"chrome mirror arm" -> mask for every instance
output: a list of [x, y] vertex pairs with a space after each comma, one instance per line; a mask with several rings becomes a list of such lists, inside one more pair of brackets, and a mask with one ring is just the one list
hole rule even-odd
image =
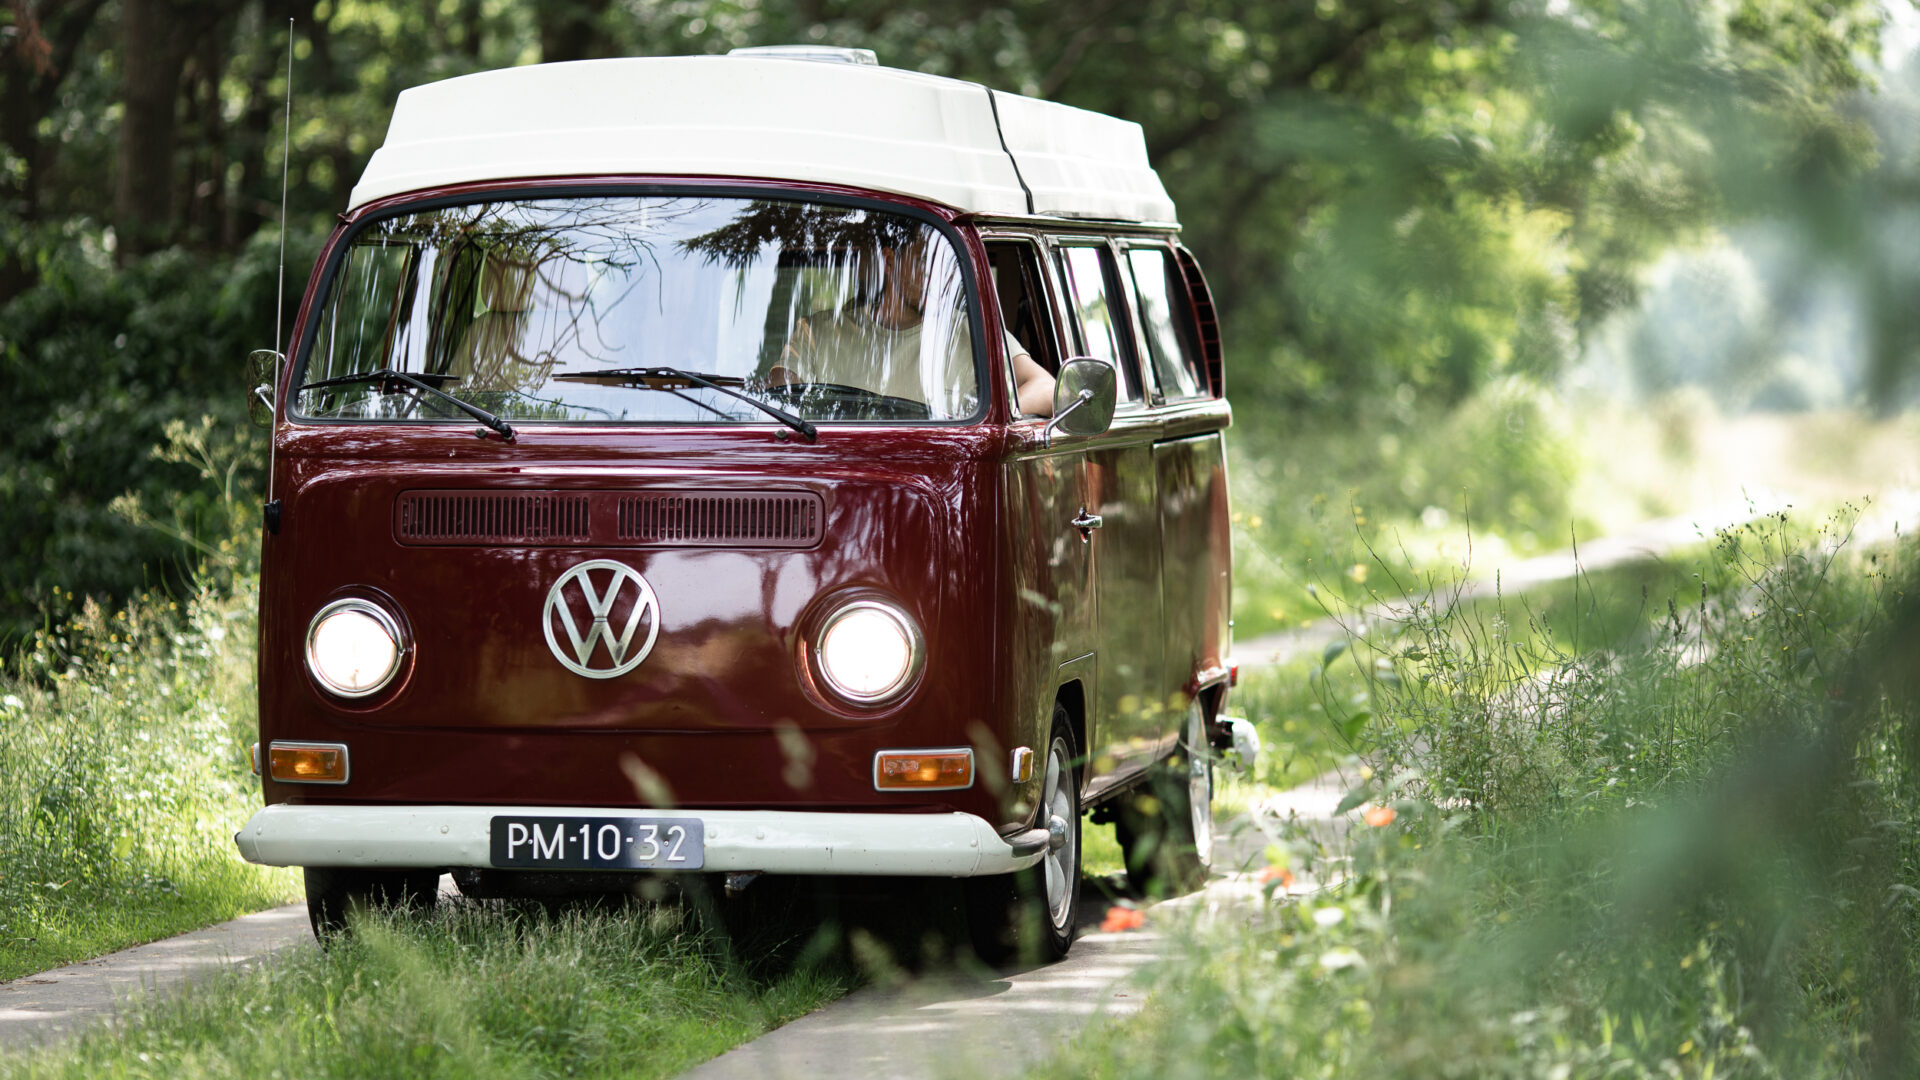
[[1062, 425], [1070, 414], [1091, 402], [1094, 396], [1092, 390], [1083, 388], [1072, 403], [1055, 414], [1042, 429], [1041, 444], [1043, 449], [1050, 448], [1055, 430]]

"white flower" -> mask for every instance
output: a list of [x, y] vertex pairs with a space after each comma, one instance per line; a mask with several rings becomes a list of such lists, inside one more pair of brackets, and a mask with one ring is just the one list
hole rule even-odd
[[15, 695], [9, 694], [0, 699], [0, 705], [2, 705], [9, 711], [22, 709], [24, 705], [22, 699]]
[[1330, 928], [1342, 922], [1345, 917], [1344, 909], [1337, 907], [1320, 907], [1313, 912], [1313, 920], [1317, 926], [1324, 928]]
[[1358, 952], [1345, 948], [1337, 948], [1329, 951], [1321, 955], [1318, 962], [1320, 967], [1329, 970], [1338, 970], [1362, 965], [1364, 961]]

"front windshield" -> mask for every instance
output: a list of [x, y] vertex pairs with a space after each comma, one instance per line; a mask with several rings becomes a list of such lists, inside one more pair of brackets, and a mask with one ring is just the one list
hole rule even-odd
[[455, 206], [384, 218], [358, 233], [335, 269], [295, 400], [298, 415], [322, 419], [473, 422], [456, 408], [398, 380], [353, 378], [383, 369], [405, 373], [509, 421], [518, 422], [770, 422], [767, 413], [721, 390], [665, 376], [651, 369], [675, 368], [812, 421], [952, 421], [972, 418], [981, 406], [966, 296], [954, 247], [934, 226], [906, 215], [810, 202], [720, 197], [651, 195], [519, 200]]

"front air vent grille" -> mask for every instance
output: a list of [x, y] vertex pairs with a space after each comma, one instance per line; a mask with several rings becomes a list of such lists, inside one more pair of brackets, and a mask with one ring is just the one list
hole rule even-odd
[[399, 499], [396, 515], [396, 534], [403, 543], [418, 544], [570, 545], [591, 542], [589, 495], [534, 492], [408, 492]]
[[620, 497], [617, 510], [617, 538], [628, 543], [693, 546], [810, 547], [820, 540], [824, 515], [822, 499], [809, 493], [733, 494], [650, 493]]
[[407, 546], [561, 546], [808, 548], [818, 545], [824, 535], [825, 501], [810, 492], [656, 491], [623, 492], [487, 491], [443, 490], [403, 492], [395, 503], [394, 528], [396, 540]]

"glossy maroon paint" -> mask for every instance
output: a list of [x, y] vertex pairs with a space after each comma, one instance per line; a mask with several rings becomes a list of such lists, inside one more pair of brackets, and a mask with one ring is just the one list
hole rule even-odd
[[[1006, 784], [1007, 749], [1043, 745], [1056, 694], [1073, 701], [1094, 766], [1086, 774], [1089, 795], [1113, 789], [1170, 746], [1180, 701], [1205, 693], [1217, 712], [1225, 692], [1228, 583], [1225, 473], [1217, 433], [1231, 418], [1223, 399], [1131, 410], [1105, 436], [1040, 445], [1040, 421], [1011, 422], [1004, 378], [991, 378], [988, 418], [973, 426], [824, 425], [811, 445], [770, 424], [589, 427], [524, 423], [512, 445], [460, 424], [303, 423], [276, 416], [274, 486], [283, 518], [263, 549], [260, 661], [261, 737], [348, 743], [353, 780], [337, 788], [264, 782], [266, 801], [648, 806], [635, 776], [656, 776], [683, 808], [962, 810], [1010, 825], [1023, 819], [1038, 784]], [[393, 533], [394, 502], [408, 490], [489, 491], [807, 491], [824, 500], [823, 539], [806, 549], [402, 544]], [[591, 558], [617, 558], [644, 574], [660, 598], [660, 636], [644, 663], [620, 679], [584, 680], [555, 662], [541, 631], [546, 591], [568, 567]], [[929, 662], [910, 693], [879, 709], [848, 706], [817, 686], [806, 648], [821, 618], [844, 597], [890, 596], [920, 624]], [[302, 660], [307, 623], [322, 604], [347, 594], [379, 598], [401, 617], [410, 639], [402, 673], [377, 696], [344, 702], [315, 686]], [[874, 791], [870, 764], [878, 748], [974, 745], [981, 779], [971, 790], [907, 795]], [[344, 217], [322, 256], [323, 266], [355, 220], [425, 198], [568, 190], [587, 181], [551, 179], [468, 185], [380, 201]], [[974, 274], [988, 280], [979, 230], [943, 207], [895, 198], [957, 224]], [[852, 188], [711, 177], [726, 188], [878, 197]], [[686, 178], [593, 177], [592, 186], [687, 184]], [[1067, 522], [1085, 506], [1110, 522], [1085, 538]], [[304, 341], [319, 285], [317, 273], [304, 298], [293, 341]], [[978, 290], [988, 326], [1002, 320], [992, 288]], [[1007, 362], [989, 333], [992, 371]], [[1136, 709], [1144, 695], [1162, 703], [1160, 711]]]

